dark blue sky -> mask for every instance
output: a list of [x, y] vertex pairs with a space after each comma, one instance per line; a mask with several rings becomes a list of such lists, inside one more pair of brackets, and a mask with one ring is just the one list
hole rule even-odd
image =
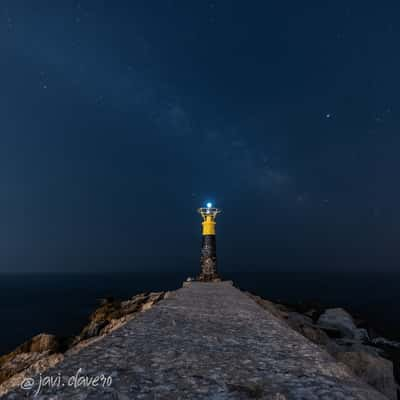
[[45, 271], [98, 271], [155, 269], [197, 269], [200, 244], [200, 219], [195, 210], [210, 199], [223, 209], [218, 225], [218, 241], [221, 270], [255, 268], [354, 268], [393, 269], [399, 266], [400, 208], [398, 177], [400, 166], [400, 6], [398, 2], [198, 1], [36, 1], [4, 0], [0, 6], [0, 184], [0, 272]]

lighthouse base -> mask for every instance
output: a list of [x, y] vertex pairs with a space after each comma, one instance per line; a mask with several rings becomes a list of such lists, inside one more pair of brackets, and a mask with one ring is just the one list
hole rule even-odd
[[216, 274], [205, 274], [201, 273], [197, 278], [196, 280], [198, 281], [205, 282], [220, 282], [221, 280], [221, 278]]
[[201, 265], [201, 271], [197, 279], [199, 281], [211, 282], [214, 281], [219, 281], [221, 280], [217, 272], [216, 244], [216, 239], [215, 235], [203, 235], [202, 247], [200, 263]]

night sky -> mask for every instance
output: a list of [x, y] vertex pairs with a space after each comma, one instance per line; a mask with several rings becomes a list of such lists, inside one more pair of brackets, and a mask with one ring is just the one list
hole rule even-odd
[[198, 268], [201, 237], [200, 218], [195, 209], [210, 201], [224, 210], [218, 219], [218, 248], [221, 270], [274, 268], [365, 269], [388, 271], [399, 268], [400, 192], [398, 175], [400, 168], [400, 2], [202, 1], [130, 1], [2, 0], [0, 7], [0, 272], [48, 271], [61, 272], [191, 270]]

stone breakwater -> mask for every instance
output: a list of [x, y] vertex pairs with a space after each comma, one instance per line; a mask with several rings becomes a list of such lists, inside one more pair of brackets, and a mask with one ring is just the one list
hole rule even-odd
[[[82, 375], [93, 377], [101, 375], [112, 377], [112, 385], [103, 386], [80, 388], [69, 385], [43, 388], [35, 399], [44, 400], [74, 399], [78, 400], [103, 399], [125, 400], [133, 399], [238, 399], [303, 400], [321, 400], [336, 399], [383, 400], [388, 398], [355, 376], [344, 364], [339, 362], [322, 347], [312, 342], [290, 327], [278, 314], [259, 304], [247, 295], [226, 282], [216, 283], [191, 282], [175, 292], [170, 292], [155, 306], [144, 312], [90, 344], [65, 356], [56, 366], [46, 371], [47, 376], [58, 376], [63, 379], [74, 376], [79, 369]], [[33, 397], [33, 390], [17, 389], [6, 394], [1, 398], [7, 400]]]
[[0, 397], [13, 388], [20, 386], [24, 379], [41, 373], [61, 362], [64, 358], [79, 351], [124, 325], [141, 313], [149, 309], [164, 297], [165, 292], [140, 293], [125, 301], [119, 301], [111, 298], [101, 299], [99, 307], [90, 315], [88, 324], [82, 329], [79, 335], [74, 337], [60, 338], [50, 334], [40, 334], [32, 338], [18, 347], [10, 353], [0, 357]]

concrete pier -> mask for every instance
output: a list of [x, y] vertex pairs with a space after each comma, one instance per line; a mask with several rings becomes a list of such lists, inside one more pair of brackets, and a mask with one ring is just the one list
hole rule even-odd
[[[115, 400], [140, 399], [216, 399], [324, 400], [333, 399], [385, 400], [384, 396], [352, 375], [345, 366], [337, 362], [326, 352], [287, 326], [253, 301], [250, 297], [226, 282], [214, 283], [190, 282], [121, 328], [73, 355], [67, 356], [61, 364], [43, 374], [48, 376], [60, 374], [65, 386], [42, 389], [35, 398], [42, 400], [76, 399], [83, 400], [111, 399]], [[111, 387], [74, 388], [66, 384], [68, 378], [75, 375], [81, 367], [80, 375], [93, 377], [101, 374], [112, 377]], [[30, 391], [19, 389], [6, 395], [4, 399], [32, 398], [37, 386]]]

